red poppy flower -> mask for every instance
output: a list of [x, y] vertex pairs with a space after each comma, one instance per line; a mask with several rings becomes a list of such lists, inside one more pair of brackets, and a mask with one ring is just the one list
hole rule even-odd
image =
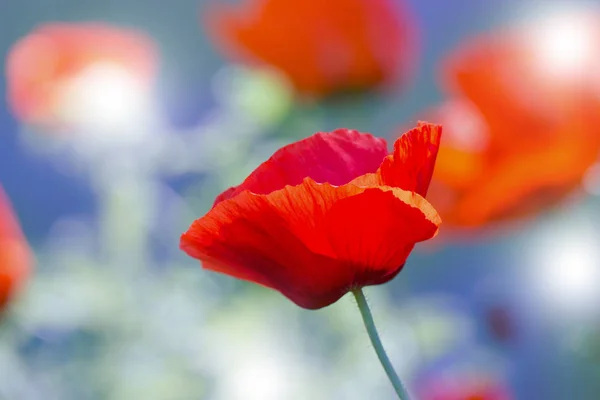
[[10, 299], [22, 285], [29, 274], [31, 266], [31, 254], [18, 224], [13, 214], [7, 198], [0, 187], [0, 311], [4, 308]]
[[181, 239], [181, 248], [191, 256], [202, 261], [204, 268], [263, 285], [279, 291], [301, 307], [315, 310], [333, 303], [351, 289], [385, 283], [399, 273], [415, 244], [433, 237], [437, 232], [440, 220], [434, 208], [424, 199], [432, 175], [441, 132], [441, 126], [421, 123], [396, 141], [393, 153], [389, 156], [385, 140], [352, 130], [340, 129], [330, 133], [319, 133], [278, 150], [270, 159], [262, 164], [240, 185], [230, 189], [218, 196], [212, 209], [203, 217], [195, 221]]
[[[600, 122], [600, 74], [592, 75], [599, 70], [600, 58], [596, 45], [590, 47], [588, 56], [569, 66], [550, 65], [546, 62], [552, 49], [538, 33], [544, 30], [538, 27], [512, 31], [479, 38], [460, 49], [444, 64], [444, 84], [454, 97], [426, 116], [445, 125], [445, 139], [441, 146], [430, 198], [446, 222], [458, 226], [480, 226], [491, 222], [511, 220], [533, 215], [561, 202], [579, 186], [588, 169], [596, 162], [600, 149], [600, 135], [597, 128]], [[600, 44], [600, 31], [595, 25], [590, 27], [588, 36], [582, 36], [579, 40], [589, 39], [591, 44]], [[571, 31], [559, 32], [565, 36]], [[581, 30], [585, 25], [584, 20], [580, 24]], [[559, 25], [551, 25], [557, 30]]]
[[325, 95], [340, 90], [363, 89], [389, 82], [407, 73], [407, 67], [414, 58], [415, 36], [411, 19], [400, 3], [388, 0], [305, 0], [301, 1], [279, 0], [249, 0], [245, 6], [234, 8], [211, 6], [204, 19], [217, 43], [232, 58], [269, 65], [283, 72], [300, 92], [312, 95]]
[[40, 26], [14, 44], [8, 55], [6, 69], [8, 89], [8, 102], [14, 114], [21, 120], [32, 124], [51, 125], [60, 124], [61, 104], [74, 80], [80, 77], [94, 68], [102, 67], [129, 73], [134, 80], [141, 85], [147, 85], [155, 73], [155, 50], [153, 44], [145, 37], [135, 32], [98, 23], [52, 23]]
[[419, 398], [423, 400], [510, 400], [513, 398], [506, 387], [499, 382], [493, 379], [485, 377], [461, 376], [456, 377], [434, 379], [426, 382], [419, 391]]

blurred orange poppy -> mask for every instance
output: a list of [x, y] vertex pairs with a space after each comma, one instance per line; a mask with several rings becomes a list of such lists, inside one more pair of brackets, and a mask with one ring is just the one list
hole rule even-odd
[[[579, 186], [588, 169], [596, 162], [600, 149], [600, 72], [600, 31], [590, 18], [579, 17], [570, 24], [561, 25], [561, 21], [549, 25], [553, 30], [545, 31], [543, 24], [482, 37], [465, 44], [443, 64], [443, 84], [453, 98], [427, 114], [427, 118], [443, 124], [446, 132], [444, 141], [441, 145], [430, 198], [446, 222], [458, 226], [478, 226], [491, 222], [516, 219], [537, 213], [562, 201]], [[559, 38], [572, 37], [570, 45], [580, 53], [569, 56], [568, 46], [557, 49], [551, 46], [560, 46]], [[563, 51], [561, 59], [554, 59], [553, 51]], [[577, 29], [578, 35], [568, 35]]]
[[441, 126], [422, 123], [396, 140], [393, 153], [389, 155], [385, 140], [352, 130], [340, 129], [330, 133], [322, 132], [282, 148], [260, 166], [240, 185], [230, 189], [218, 196], [212, 209], [204, 216], [196, 220], [182, 236], [180, 246], [189, 255], [202, 261], [204, 268], [263, 285], [279, 291], [299, 306], [310, 309], [322, 308], [336, 301], [348, 291], [389, 281], [400, 272], [415, 244], [434, 237], [441, 222], [437, 213], [425, 198], [433, 171], [441, 133]]
[[32, 257], [30, 251], [9, 203], [8, 199], [0, 187], [0, 310], [4, 309], [9, 301], [24, 282], [29, 275], [32, 263]]
[[[38, 27], [13, 45], [7, 57], [6, 73], [8, 89], [7, 99], [12, 111], [20, 120], [29, 124], [54, 126], [63, 122], [61, 116], [64, 99], [68, 96], [71, 85], [85, 74], [93, 74], [101, 69], [119, 73], [123, 71], [142, 85], [147, 85], [155, 74], [156, 58], [154, 45], [144, 36], [131, 30], [113, 27], [99, 23], [49, 23]], [[109, 101], [118, 103], [123, 100], [114, 96]]]
[[247, 4], [235, 8], [213, 5], [208, 9], [203, 19], [220, 49], [233, 59], [265, 64], [284, 72], [299, 92], [311, 95], [324, 95], [343, 90], [364, 89], [390, 82], [407, 74], [409, 65], [413, 62], [416, 36], [412, 19], [400, 1], [382, 0], [302, 0], [247, 0]]

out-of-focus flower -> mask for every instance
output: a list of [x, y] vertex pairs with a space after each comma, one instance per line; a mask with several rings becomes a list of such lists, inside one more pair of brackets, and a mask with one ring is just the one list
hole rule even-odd
[[457, 376], [441, 376], [433, 379], [425, 380], [421, 383], [418, 391], [420, 400], [511, 400], [513, 398], [508, 389], [500, 382], [490, 377], [461, 374]]
[[[587, 171], [597, 160], [600, 148], [600, 61], [600, 31], [590, 18], [570, 17], [565, 21], [559, 20], [547, 26], [541, 24], [530, 27], [479, 38], [464, 45], [443, 64], [444, 84], [452, 98], [437, 109], [427, 114], [427, 118], [443, 124], [446, 134], [440, 150], [430, 198], [446, 222], [456, 226], [478, 226], [491, 222], [516, 219], [535, 214], [562, 201], [579, 186]], [[553, 60], [551, 52], [563, 49], [563, 59]], [[561, 45], [563, 38], [570, 38], [571, 42]], [[561, 40], [547, 41], [558, 36]]]
[[327, 1], [311, 0], [298, 1], [286, 0], [248, 0], [247, 4], [234, 8], [227, 8], [214, 5], [207, 10], [204, 20], [217, 44], [231, 58], [253, 63], [266, 64], [284, 73], [300, 92], [311, 95], [324, 95], [341, 90], [364, 89], [390, 82], [407, 74], [408, 69], [414, 58], [415, 34], [409, 14], [402, 5], [389, 0], [331, 0]]
[[486, 325], [491, 336], [498, 341], [505, 343], [517, 338], [517, 330], [515, 325], [514, 316], [509, 307], [505, 305], [493, 305], [485, 310], [485, 316], [484, 316]]
[[16, 117], [28, 124], [54, 128], [61, 127], [75, 119], [82, 118], [81, 114], [95, 114], [95, 120], [112, 119], [115, 110], [130, 110], [131, 95], [135, 94], [137, 87], [148, 87], [155, 74], [156, 64], [156, 51], [152, 42], [140, 33], [99, 23], [51, 23], [38, 27], [14, 44], [7, 57], [6, 73], [8, 88], [8, 103]]
[[8, 200], [2, 188], [0, 188], [0, 310], [4, 309], [12, 297], [22, 285], [28, 276], [31, 268], [32, 260], [30, 250], [21, 231]]
[[317, 309], [333, 303], [350, 290], [389, 281], [401, 270], [415, 243], [432, 238], [437, 233], [440, 220], [435, 210], [425, 199], [433, 171], [441, 133], [441, 126], [422, 123], [396, 140], [393, 154], [389, 155], [385, 140], [352, 130], [340, 129], [330, 133], [319, 133], [280, 149], [268, 160], [262, 164], [240, 185], [229, 189], [218, 196], [212, 209], [203, 217], [195, 221], [181, 239], [181, 248], [191, 256], [201, 260], [204, 268], [254, 282], [279, 291], [302, 308]]

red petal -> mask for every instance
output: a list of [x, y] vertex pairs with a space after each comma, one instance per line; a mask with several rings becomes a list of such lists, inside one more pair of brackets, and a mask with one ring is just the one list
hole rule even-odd
[[215, 205], [223, 200], [231, 198], [246, 190], [250, 191], [256, 194], [267, 194], [283, 188], [287, 185], [295, 186], [300, 184], [307, 177], [319, 183], [329, 183], [333, 185], [344, 185], [360, 175], [376, 172], [382, 161], [388, 153], [386, 140], [362, 133], [355, 130], [339, 129], [329, 133], [320, 132], [304, 139], [281, 148], [249, 175], [241, 185], [229, 189], [216, 198]]
[[12, 212], [9, 202], [0, 187], [0, 310], [5, 306], [7, 302], [14, 293], [22, 284], [28, 275], [31, 267], [31, 254], [23, 236], [19, 226]]
[[579, 59], [566, 70], [545, 56], [545, 47], [536, 37], [551, 28], [557, 34], [566, 27], [559, 21], [548, 20], [541, 24], [536, 22], [475, 37], [463, 43], [441, 62], [442, 84], [452, 97], [466, 98], [475, 104], [490, 128], [490, 144], [496, 150], [512, 149], [514, 141], [521, 142], [528, 141], [533, 144], [537, 141], [545, 141], [549, 136], [548, 132], [555, 125], [570, 119], [595, 118], [599, 106], [596, 86], [589, 83], [596, 81], [598, 54], [595, 50], [600, 46], [600, 33], [597, 15], [577, 13], [561, 16], [568, 25], [575, 24], [577, 31], [583, 34], [590, 50], [589, 56]]
[[338, 201], [327, 214], [326, 234], [337, 258], [355, 267], [354, 283], [359, 287], [386, 282], [395, 276], [403, 266], [414, 245], [419, 242], [432, 238], [437, 232], [437, 228], [441, 220], [431, 205], [418, 194], [391, 188], [367, 188], [363, 193]]
[[216, 197], [214, 203], [213, 202], [213, 207], [215, 206], [222, 201], [230, 198], [233, 197], [234, 193], [236, 193], [237, 187], [230, 187]]
[[419, 122], [417, 127], [404, 134], [395, 142], [393, 155], [386, 157], [379, 170], [380, 182], [384, 185], [395, 187], [409, 191], [413, 191], [425, 197], [432, 177], [440, 142], [442, 126], [423, 122]]
[[205, 216], [195, 221], [181, 239], [181, 248], [190, 255], [203, 261], [206, 268], [267, 286], [279, 291], [300, 306], [311, 309], [321, 308], [334, 302], [352, 288], [381, 283], [391, 279], [401, 268], [415, 243], [433, 237], [440, 221], [433, 207], [419, 195], [388, 187], [374, 188], [363, 188], [350, 184], [337, 187], [327, 184], [319, 184], [307, 178], [302, 184], [285, 188], [266, 195], [258, 195], [246, 191], [231, 199], [222, 201]]

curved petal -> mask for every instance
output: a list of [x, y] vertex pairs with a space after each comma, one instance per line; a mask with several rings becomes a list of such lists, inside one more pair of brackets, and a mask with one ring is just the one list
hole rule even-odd
[[[478, 181], [461, 196], [454, 208], [454, 218], [458, 218], [464, 225], [480, 225], [490, 221], [509, 220], [538, 213], [555, 205], [565, 198], [579, 185], [586, 171], [597, 160], [598, 148], [591, 143], [573, 140], [564, 132], [561, 140], [539, 149], [517, 151], [508, 155], [484, 171]], [[569, 129], [570, 135], [574, 131]]]
[[202, 260], [205, 268], [264, 285], [277, 290], [302, 307], [312, 309], [324, 307], [336, 301], [353, 287], [382, 283], [392, 278], [401, 268], [415, 243], [433, 237], [440, 222], [439, 217], [431, 205], [419, 195], [390, 187], [364, 188], [349, 184], [337, 187], [307, 179], [299, 185], [286, 187], [266, 195], [254, 194], [246, 190], [234, 198], [221, 202], [202, 218], [195, 221], [181, 239], [181, 248], [191, 256]]
[[[425, 114], [442, 125], [444, 130], [444, 140], [440, 146], [435, 166], [435, 171], [432, 184], [434, 186], [437, 180], [454, 188], [460, 188], [467, 187], [479, 178], [487, 167], [488, 157], [487, 150], [489, 146], [489, 127], [481, 114], [471, 102], [461, 99], [451, 99], [429, 110]], [[429, 193], [428, 198], [439, 208], [439, 205]]]
[[[596, 135], [597, 113], [588, 114], [588, 110], [583, 108], [574, 113], [567, 119], [546, 124], [544, 129], [520, 125], [525, 119], [515, 118], [507, 114], [502, 126], [488, 126], [473, 120], [472, 109], [470, 113], [462, 100], [454, 100], [437, 109], [443, 123], [445, 139], [440, 148], [433, 183], [428, 197], [446, 222], [457, 226], [472, 227], [494, 222], [506, 222], [537, 214], [557, 205], [579, 186], [587, 170], [596, 162], [600, 147], [600, 136]], [[500, 138], [506, 132], [513, 136], [520, 131], [519, 137], [503, 142], [488, 139]], [[451, 111], [460, 118], [451, 120]]]
[[417, 127], [405, 133], [394, 143], [394, 152], [384, 160], [378, 172], [381, 184], [409, 191], [413, 191], [425, 197], [433, 174], [441, 137], [442, 126], [419, 121]]
[[319, 132], [309, 137], [281, 148], [249, 175], [241, 185], [229, 189], [216, 198], [215, 205], [226, 199], [232, 198], [246, 190], [259, 194], [267, 194], [283, 188], [287, 185], [299, 185], [307, 177], [317, 182], [335, 185], [343, 185], [361, 175], [376, 171], [388, 153], [387, 144], [384, 139], [377, 138], [369, 134], [347, 129], [339, 129], [329, 133]]
[[238, 187], [230, 187], [216, 197], [213, 203], [213, 207], [222, 201], [228, 199], [232, 197], [236, 194], [237, 188]]
[[337, 259], [355, 267], [354, 286], [359, 287], [387, 282], [399, 272], [416, 243], [432, 238], [437, 232], [441, 221], [437, 213], [429, 203], [418, 194], [388, 187], [368, 188], [360, 194], [337, 201], [326, 216], [325, 233]]

